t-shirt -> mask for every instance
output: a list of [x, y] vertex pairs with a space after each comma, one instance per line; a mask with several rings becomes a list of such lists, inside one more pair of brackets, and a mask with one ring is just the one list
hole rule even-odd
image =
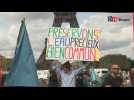
[[60, 74], [61, 76], [61, 84], [62, 82], [61, 87], [75, 87], [75, 73], [73, 71], [67, 74], [63, 72], [65, 71], [61, 70]]
[[120, 87], [121, 86], [123, 81], [121, 77], [114, 78], [110, 75], [109, 74], [106, 78], [105, 76], [104, 82], [102, 86], [110, 85], [112, 87]]
[[61, 78], [61, 87], [75, 87], [75, 77], [78, 73], [80, 71], [86, 67], [84, 66], [82, 67], [81, 67], [77, 69], [73, 70], [69, 73], [64, 73], [64, 71], [57, 67], [56, 70], [57, 74], [59, 74]]

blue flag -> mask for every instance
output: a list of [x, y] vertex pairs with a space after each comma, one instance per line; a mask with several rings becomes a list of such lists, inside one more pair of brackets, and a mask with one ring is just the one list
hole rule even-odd
[[91, 70], [91, 81], [96, 81], [97, 80], [97, 76], [95, 71], [93, 67]]
[[34, 58], [32, 49], [30, 43], [27, 31], [25, 24], [25, 21], [23, 20], [21, 25], [18, 38], [17, 43], [16, 49], [15, 52], [15, 56], [13, 61], [13, 65], [10, 72], [9, 73], [6, 78], [5, 83], [4, 85], [7, 86], [18, 86], [22, 87], [20, 86], [29, 87], [38, 87], [40, 85], [38, 80], [37, 71], [35, 60]]

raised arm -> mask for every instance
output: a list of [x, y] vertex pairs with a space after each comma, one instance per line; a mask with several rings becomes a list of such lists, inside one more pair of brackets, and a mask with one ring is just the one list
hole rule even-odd
[[86, 68], [86, 66], [81, 66], [73, 71], [75, 74], [76, 75], [82, 70]]
[[58, 62], [53, 62], [51, 68], [51, 70], [55, 70], [56, 72], [56, 73], [60, 74], [60, 70], [61, 72], [60, 67], [60, 63]]

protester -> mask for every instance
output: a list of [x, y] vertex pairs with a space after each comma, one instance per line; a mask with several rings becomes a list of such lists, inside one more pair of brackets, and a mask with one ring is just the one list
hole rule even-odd
[[131, 86], [134, 87], [134, 68], [131, 68], [130, 75]]
[[51, 69], [50, 74], [49, 80], [48, 87], [59, 87], [60, 86], [60, 82], [55, 71], [53, 69], [52, 71]]
[[90, 75], [88, 71], [85, 71], [83, 74], [83, 87], [91, 87], [92, 86], [91, 83]]
[[77, 74], [76, 79], [76, 87], [83, 87], [83, 73], [81, 72]]
[[109, 69], [109, 75], [108, 73], [107, 78], [106, 76], [102, 85], [104, 87], [122, 87], [123, 80], [121, 76], [120, 70], [121, 70], [119, 65], [117, 64], [112, 64]]
[[122, 70], [123, 83], [123, 87], [130, 87], [131, 85], [131, 83], [129, 71], [125, 70], [123, 72]]
[[[88, 67], [88, 62], [86, 61], [81, 61], [79, 64], [79, 66], [82, 66], [80, 67], [85, 66], [87, 68], [83, 70], [78, 73], [76, 77], [76, 86], [79, 87], [88, 87], [84, 85], [86, 80], [84, 79], [85, 75], [86, 77], [85, 72], [88, 72], [85, 70], [89, 70], [87, 69]], [[77, 66], [73, 64], [73, 68], [75, 66]], [[74, 63], [76, 63], [75, 61]], [[78, 64], [77, 65], [78, 67]]]
[[90, 77], [91, 83], [91, 87], [101, 87], [102, 83], [100, 78], [98, 77], [97, 73], [94, 68], [93, 65], [90, 70], [91, 76], [90, 75], [91, 79]]
[[85, 68], [85, 66], [78, 66], [80, 67], [76, 69], [72, 69], [71, 64], [70, 65], [69, 61], [68, 61], [63, 64], [63, 68], [61, 69], [60, 70], [60, 66], [55, 65], [51, 68], [56, 69], [57, 76], [59, 77], [60, 75], [61, 81], [61, 87], [75, 87], [76, 85], [75, 77], [81, 70]]
[[2, 60], [2, 56], [0, 56], [0, 87], [2, 87], [4, 82], [3, 73], [3, 67]]

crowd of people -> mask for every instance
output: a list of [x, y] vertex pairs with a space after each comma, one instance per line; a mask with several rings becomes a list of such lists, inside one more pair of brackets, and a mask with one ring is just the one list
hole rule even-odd
[[48, 87], [133, 87], [134, 85], [134, 68], [131, 68], [130, 72], [129, 70], [129, 74], [124, 74], [122, 69], [120, 68], [122, 67], [117, 64], [112, 64], [110, 65], [107, 73], [100, 77], [98, 77], [97, 72], [96, 74], [93, 67], [88, 67], [88, 65], [83, 62], [79, 64], [78, 64], [76, 68], [69, 63], [71, 62], [68, 61], [63, 64], [62, 64], [58, 61], [54, 61], [50, 67], [50, 74], [48, 82]]
[[[75, 65], [72, 64], [68, 61], [62, 64], [58, 61], [56, 60], [52, 62], [50, 68], [49, 66], [49, 71], [50, 73], [48, 77], [48, 80], [40, 80], [42, 84], [43, 87], [134, 87], [134, 67], [132, 67], [129, 71], [123, 70], [122, 71], [122, 67], [118, 64], [114, 63], [110, 65], [109, 66], [106, 72], [107, 73], [102, 74], [98, 74], [95, 70], [94, 66], [89, 65], [89, 63], [81, 62], [80, 62]], [[6, 76], [3, 76], [3, 80], [4, 78]], [[3, 83], [2, 81], [1, 83]]]

